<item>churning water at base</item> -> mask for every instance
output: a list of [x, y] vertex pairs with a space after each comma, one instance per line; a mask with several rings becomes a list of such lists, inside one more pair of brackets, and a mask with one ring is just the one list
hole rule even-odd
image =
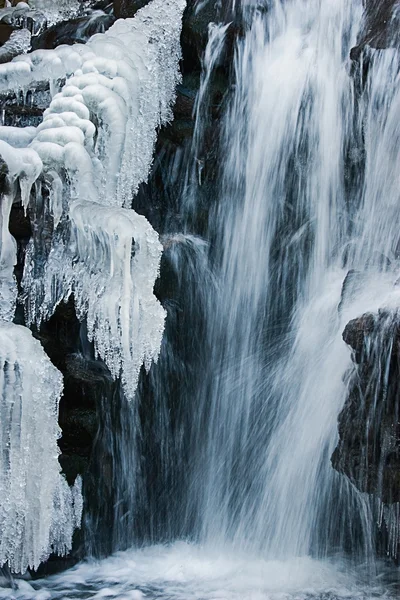
[[378, 598], [395, 600], [399, 593], [398, 583], [391, 581], [383, 566], [380, 570], [380, 576], [372, 584], [367, 582], [366, 573], [348, 570], [344, 562], [317, 561], [307, 557], [289, 559], [285, 561], [267, 561], [260, 557], [238, 552], [226, 546], [220, 549], [195, 546], [182, 542], [169, 546], [155, 546], [139, 550], [126, 551], [102, 561], [84, 563], [59, 576], [51, 577], [45, 581], [30, 582], [26, 581], [19, 582], [19, 589], [5, 594], [0, 590], [0, 600], [98, 600], [102, 599], [131, 600], [372, 600]]

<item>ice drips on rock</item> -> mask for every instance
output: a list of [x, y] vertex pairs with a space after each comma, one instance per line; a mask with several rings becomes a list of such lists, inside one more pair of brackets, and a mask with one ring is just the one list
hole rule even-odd
[[[171, 106], [179, 76], [178, 65], [180, 54], [179, 40], [182, 14], [185, 4], [182, 0], [154, 1], [132, 19], [118, 21], [106, 34], [94, 36], [87, 45], [62, 48], [46, 53], [37, 53], [14, 62], [25, 66], [34, 79], [44, 70], [53, 82], [64, 75], [68, 77], [61, 91], [55, 95], [31, 144], [44, 163], [41, 210], [35, 207], [34, 236], [28, 249], [23, 284], [27, 301], [28, 322], [38, 324], [52, 314], [59, 302], [74, 292], [79, 318], [88, 320], [89, 335], [94, 341], [96, 350], [115, 377], [121, 375], [127, 397], [133, 397], [142, 363], [148, 368], [159, 352], [165, 314], [152, 291], [157, 276], [162, 249], [157, 236], [145, 219], [127, 208], [140, 183], [147, 179], [152, 160], [157, 128], [171, 118]], [[44, 243], [41, 225], [50, 215], [53, 219], [54, 227], [51, 241]], [[45, 253], [47, 260], [36, 260]]]
[[[18, 194], [25, 209], [29, 202], [31, 187], [42, 171], [42, 163], [36, 152], [29, 148], [14, 148], [5, 141], [0, 139], [0, 155], [5, 163], [7, 171], [4, 188], [1, 197], [0, 224], [1, 231], [0, 244], [0, 319], [11, 321], [14, 315], [17, 295], [17, 289], [14, 274], [14, 267], [16, 263], [16, 243], [9, 231], [8, 224], [12, 205]], [[10, 138], [17, 138], [10, 134]]]
[[35, 568], [54, 551], [62, 555], [71, 549], [73, 530], [80, 525], [82, 506], [79, 477], [71, 490], [60, 472], [57, 443], [60, 432], [57, 422], [58, 404], [63, 387], [61, 374], [51, 363], [38, 342], [27, 328], [10, 323], [0, 322], [0, 383], [2, 391], [0, 403], [0, 565], [7, 562], [13, 572], [23, 572], [29, 567]]

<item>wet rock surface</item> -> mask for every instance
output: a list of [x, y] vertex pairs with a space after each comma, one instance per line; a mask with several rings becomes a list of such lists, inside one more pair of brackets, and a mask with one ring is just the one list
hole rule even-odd
[[364, 26], [357, 42], [357, 46], [352, 49], [350, 57], [354, 60], [358, 60], [361, 56], [365, 48], [369, 46], [374, 49], [383, 49], [391, 47], [398, 47], [400, 39], [400, 5], [399, 0], [365, 0]]
[[134, 17], [137, 11], [148, 4], [150, 0], [114, 0], [114, 14], [116, 18], [127, 18]]
[[339, 417], [339, 441], [332, 458], [334, 468], [348, 477], [360, 491], [377, 496], [385, 504], [390, 505], [400, 501], [400, 314], [383, 310], [375, 314], [367, 313], [349, 322], [343, 333], [343, 339], [353, 350], [354, 367], [348, 375], [348, 396]]
[[41, 49], [53, 49], [62, 44], [71, 45], [77, 43], [86, 43], [91, 36], [97, 33], [103, 33], [109, 29], [115, 21], [115, 17], [111, 14], [108, 14], [101, 10], [96, 10], [90, 14], [73, 19], [69, 21], [58, 23], [48, 28], [40, 35], [34, 38], [32, 44], [32, 50]]

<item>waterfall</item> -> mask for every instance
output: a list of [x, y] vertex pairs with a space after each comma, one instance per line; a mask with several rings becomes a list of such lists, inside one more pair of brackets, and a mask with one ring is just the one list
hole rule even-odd
[[[350, 69], [349, 52], [356, 42], [362, 11], [361, 3], [300, 1], [272, 3], [267, 14], [256, 12], [244, 40], [239, 41], [235, 61], [235, 87], [224, 123], [224, 162], [217, 206], [211, 213], [209, 231], [218, 248], [210, 262], [218, 284], [208, 290], [206, 344], [210, 354], [204, 370], [204, 380], [196, 392], [196, 412], [193, 437], [196, 441], [190, 501], [199, 515], [198, 534], [201, 541], [220, 545], [229, 541], [272, 558], [308, 555], [324, 556], [345, 543], [355, 554], [373, 557], [368, 501], [333, 471], [329, 460], [337, 441], [337, 418], [347, 394], [346, 374], [351, 365], [350, 353], [340, 336], [347, 322], [358, 314], [396, 303], [396, 263], [382, 268], [386, 256], [392, 258], [397, 242], [399, 182], [392, 176], [398, 156], [398, 102], [397, 51], [372, 52], [372, 65], [362, 92]], [[363, 273], [363, 286], [350, 291], [341, 304], [343, 280], [352, 269]], [[358, 178], [351, 177], [350, 169], [357, 169]]]
[[[245, 39], [238, 46], [235, 67], [236, 86], [224, 124], [225, 161], [220, 192], [220, 201], [210, 221], [221, 250], [215, 266], [219, 283], [215, 297], [210, 298], [207, 333], [211, 353], [205, 384], [197, 393], [201, 411], [209, 410], [209, 426], [203, 434], [198, 434], [201, 456], [194, 478], [202, 489], [193, 484], [194, 495], [201, 495], [202, 539], [236, 540], [239, 545], [262, 550], [272, 557], [308, 554], [313, 549], [318, 555], [317, 544], [313, 537], [320, 509], [329, 515], [326, 499], [333, 474], [328, 458], [334, 447], [337, 416], [346, 393], [341, 378], [351, 358], [340, 338], [341, 326], [337, 312], [341, 287], [341, 254], [347, 223], [343, 218], [348, 200], [345, 186], [344, 159], [353, 121], [353, 84], [349, 73], [348, 54], [355, 42], [362, 5], [343, 2], [307, 2], [274, 3], [267, 17], [256, 14]], [[337, 340], [340, 357], [331, 352], [333, 340]]]
[[[327, 557], [336, 552], [351, 552], [353, 557], [374, 563], [374, 509], [369, 499], [332, 468], [331, 457], [337, 442], [338, 417], [350, 388], [351, 354], [341, 335], [350, 318], [398, 303], [396, 255], [398, 211], [398, 181], [392, 176], [398, 156], [396, 114], [398, 117], [398, 52], [370, 50], [367, 76], [364, 64], [356, 71], [350, 60], [350, 50], [358, 41], [363, 3], [295, 1], [268, 3], [268, 10], [248, 10], [249, 29], [237, 43], [232, 88], [223, 120], [216, 198], [209, 197], [207, 266], [199, 253], [195, 284], [189, 279], [178, 295], [178, 309], [185, 311], [184, 326], [175, 320], [174, 308], [167, 310], [174, 327], [167, 331], [159, 365], [153, 369], [143, 398], [155, 400], [158, 417], [142, 435], [152, 440], [143, 447], [162, 464], [160, 471], [150, 470], [148, 486], [159, 492], [146, 497], [146, 519], [150, 524], [144, 537], [152, 542], [185, 536], [213, 548], [233, 547], [277, 560], [301, 556]], [[195, 132], [178, 207], [187, 232], [196, 228], [195, 212], [204, 208], [204, 189], [209, 192], [205, 143], [208, 115], [207, 100], [212, 72], [225, 45], [226, 26], [211, 27], [197, 102]], [[181, 381], [169, 389], [168, 375], [177, 369]], [[187, 277], [197, 266], [186, 266]], [[202, 323], [190, 320], [194, 311]], [[166, 506], [158, 504], [165, 494]]]
[[[10, 154], [9, 170], [19, 150], [34, 170], [27, 175], [25, 201], [35, 228], [27, 250], [22, 285], [28, 326], [40, 326], [71, 293], [94, 350], [111, 372], [112, 411], [102, 396], [102, 435], [96, 441], [97, 452], [108, 458], [96, 473], [108, 481], [92, 494], [98, 501], [105, 488], [105, 502], [91, 517], [92, 546], [96, 547], [96, 529], [106, 514], [112, 513], [113, 525], [104, 544], [108, 550], [124, 550], [103, 561], [83, 563], [65, 575], [25, 587], [34, 599], [43, 591], [50, 599], [62, 597], [169, 598], [174, 600], [227, 598], [296, 599], [396, 597], [396, 590], [371, 580], [382, 566], [376, 559], [374, 534], [385, 519], [390, 532], [388, 550], [395, 556], [399, 538], [399, 504], [387, 507], [331, 467], [338, 437], [338, 419], [357, 375], [354, 356], [342, 337], [347, 323], [366, 313], [397, 315], [399, 303], [399, 162], [400, 154], [398, 50], [368, 48], [352, 63], [349, 52], [358, 44], [364, 17], [362, 0], [276, 0], [232, 2], [232, 14], [241, 13], [229, 83], [217, 109], [212, 103], [212, 84], [237, 23], [210, 24], [194, 114], [192, 142], [163, 158], [163, 197], [174, 196], [170, 206], [160, 208], [158, 234], [146, 218], [130, 208], [131, 197], [137, 210], [150, 188], [138, 187], [147, 180], [159, 126], [171, 120], [171, 105], [178, 82], [180, 21], [185, 3], [180, 0], [154, 0], [133, 18], [118, 22], [105, 34], [92, 38], [87, 45], [24, 56], [3, 67], [2, 89], [20, 85], [24, 93], [39, 82], [48, 81], [51, 100], [40, 126], [16, 133], [0, 128], [0, 138]], [[5, 285], [0, 307], [10, 321], [17, 295], [12, 270], [15, 251], [4, 226], [14, 196], [10, 196], [3, 217]], [[67, 499], [69, 523], [77, 524], [74, 508], [80, 497], [76, 489]], [[23, 196], [25, 172], [15, 170]], [[56, 536], [56, 541], [64, 550], [70, 542]], [[55, 467], [53, 483], [62, 477]]]

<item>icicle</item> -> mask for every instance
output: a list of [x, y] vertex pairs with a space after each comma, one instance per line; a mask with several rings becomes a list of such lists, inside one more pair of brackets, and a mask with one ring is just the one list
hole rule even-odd
[[6, 181], [6, 188], [2, 194], [1, 200], [0, 223], [1, 232], [0, 245], [0, 318], [7, 321], [12, 320], [15, 310], [17, 291], [16, 283], [13, 271], [16, 263], [16, 243], [9, 231], [8, 225], [12, 204], [15, 199], [18, 189], [18, 181], [21, 195], [21, 201], [26, 211], [29, 201], [31, 187], [38, 177], [42, 169], [42, 162], [34, 150], [23, 148], [14, 148], [0, 139], [0, 155], [6, 163], [8, 170]]
[[38, 342], [26, 328], [6, 322], [0, 322], [0, 381], [2, 393], [0, 399], [0, 566], [7, 561], [12, 571], [23, 572], [29, 567], [36, 568], [54, 549], [63, 554], [71, 548], [73, 530], [79, 524], [81, 510], [80, 481], [76, 481], [76, 487], [71, 490], [60, 472], [57, 442], [60, 432], [57, 422], [58, 404], [62, 390], [62, 376], [51, 363]]
[[[94, 36], [85, 47], [75, 46], [67, 52], [50, 53], [55, 59], [38, 56], [40, 69], [46, 64], [68, 73], [67, 64], [74, 64], [70, 54], [76, 53], [78, 66], [59, 93], [55, 95], [31, 144], [42, 160], [50, 189], [50, 207], [54, 220], [53, 244], [44, 268], [37, 270], [34, 240], [28, 246], [23, 284], [26, 296], [28, 322], [38, 324], [51, 315], [59, 302], [73, 292], [80, 319], [88, 319], [88, 330], [96, 349], [115, 377], [121, 375], [127, 397], [133, 397], [140, 368], [143, 362], [147, 369], [159, 353], [165, 314], [152, 292], [158, 272], [161, 250], [157, 235], [144, 218], [129, 210], [117, 208], [129, 205], [140, 183], [147, 179], [152, 160], [157, 128], [171, 117], [171, 108], [178, 80], [179, 44], [181, 17], [185, 4], [184, 0], [154, 0], [133, 19], [117, 22], [107, 33]], [[30, 64], [35, 69], [35, 57]]]

